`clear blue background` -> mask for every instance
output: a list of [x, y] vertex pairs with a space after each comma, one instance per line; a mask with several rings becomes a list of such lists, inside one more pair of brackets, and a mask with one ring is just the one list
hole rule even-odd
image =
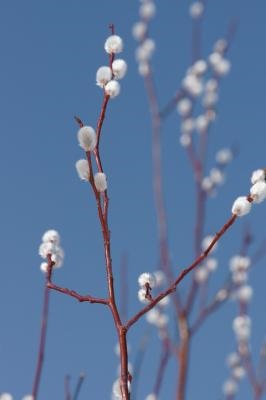
[[[140, 308], [136, 298], [138, 276], [141, 271], [155, 269], [158, 257], [157, 232], [152, 188], [151, 151], [151, 127], [145, 91], [134, 60], [135, 43], [131, 36], [132, 24], [138, 20], [138, 1], [32, 0], [0, 0], [0, 98], [0, 163], [1, 185], [0, 229], [1, 247], [0, 310], [0, 391], [10, 391], [17, 400], [31, 391], [39, 338], [43, 277], [39, 270], [38, 246], [43, 232], [51, 227], [59, 230], [66, 255], [64, 267], [55, 274], [56, 283], [82, 292], [105, 297], [106, 287], [101, 237], [93, 199], [88, 187], [77, 178], [74, 162], [83, 156], [76, 139], [77, 127], [72, 116], [76, 114], [95, 127], [103, 94], [95, 84], [95, 74], [98, 67], [108, 61], [102, 46], [108, 34], [108, 23], [113, 22], [126, 43], [123, 55], [129, 65], [128, 75], [122, 82], [122, 94], [110, 103], [103, 131], [102, 156], [109, 183], [113, 265], [118, 292], [121, 258], [126, 253], [128, 261], [129, 315]], [[232, 71], [222, 84], [218, 117], [211, 134], [209, 166], [213, 165], [215, 151], [224, 146], [237, 145], [240, 151], [238, 158], [229, 166], [227, 184], [221, 188], [218, 197], [209, 201], [206, 233], [215, 233], [230, 215], [232, 201], [238, 196], [248, 193], [250, 172], [265, 165], [266, 48], [265, 1], [211, 0], [207, 6], [203, 28], [203, 56], [207, 56], [216, 40], [224, 35], [232, 18], [236, 17], [239, 22], [237, 35], [230, 51]], [[103, 306], [83, 304], [60, 294], [52, 293], [46, 356], [39, 400], [63, 399], [64, 374], [71, 373], [73, 385], [82, 370], [87, 376], [79, 399], [109, 399], [118, 362], [113, 350], [117, 339], [110, 315]], [[193, 259], [194, 188], [190, 166], [178, 141], [180, 121], [174, 112], [164, 126], [163, 144], [165, 191], [168, 214], [171, 255], [174, 265], [187, 266]], [[154, 58], [154, 68], [161, 106], [165, 104], [178, 87], [191, 58], [191, 23], [188, 13], [189, 1], [168, 1], [158, 2], [156, 19], [152, 22], [151, 35], [156, 41], [157, 48]], [[235, 347], [231, 324], [237, 309], [232, 301], [222, 311], [212, 316], [193, 342], [187, 399], [221, 399], [221, 386], [228, 373], [223, 360]], [[252, 349], [256, 359], [266, 332], [265, 297], [265, 259], [251, 272], [251, 282], [255, 290], [251, 308], [253, 319]], [[228, 258], [239, 250], [243, 228], [248, 218], [238, 222], [221, 242], [218, 250], [220, 267], [215, 277], [213, 287], [217, 289], [228, 271]], [[160, 348], [154, 331], [145, 359], [137, 398], [142, 400], [151, 390], [154, 379], [153, 367], [159, 357]], [[250, 222], [258, 245], [266, 236], [266, 205], [253, 207]], [[160, 399], [174, 399], [176, 373], [174, 360], [170, 366]], [[133, 362], [146, 323], [144, 319], [129, 334]], [[244, 383], [238, 398], [251, 399], [250, 388]]]

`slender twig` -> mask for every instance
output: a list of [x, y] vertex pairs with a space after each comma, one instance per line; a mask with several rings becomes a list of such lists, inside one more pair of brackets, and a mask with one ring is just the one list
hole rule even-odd
[[191, 338], [187, 315], [185, 311], [182, 316], [179, 318], [178, 323], [179, 323], [180, 341], [178, 351], [179, 365], [179, 369], [177, 385], [176, 400], [184, 400], [188, 374], [188, 369], [189, 357]]
[[179, 89], [176, 93], [173, 98], [171, 98], [167, 104], [163, 107], [159, 114], [161, 118], [161, 119], [165, 119], [175, 108], [177, 103], [184, 97], [185, 97], [185, 93], [183, 90]]
[[[201, 17], [192, 20], [192, 64], [201, 58], [202, 37], [202, 24], [204, 19], [202, 15]], [[204, 6], [205, 2], [203, 1]]]
[[78, 381], [76, 387], [74, 391], [73, 398], [73, 400], [78, 400], [78, 397], [80, 393], [81, 389], [83, 383], [85, 378], [85, 374], [83, 373], [81, 373], [78, 379]]
[[99, 298], [93, 297], [89, 295], [81, 295], [76, 292], [76, 291], [65, 288], [58, 286], [52, 282], [50, 280], [47, 284], [47, 288], [50, 289], [57, 291], [72, 297], [76, 299], [80, 302], [84, 302], [95, 303], [101, 304], [108, 305], [108, 300], [103, 298]]
[[65, 377], [64, 381], [65, 395], [65, 400], [72, 400], [71, 398], [70, 381], [71, 378], [70, 375], [67, 374]]
[[51, 272], [54, 264], [51, 260], [51, 256], [48, 255], [48, 262], [47, 266], [48, 270], [46, 278], [46, 282], [44, 288], [43, 308], [42, 312], [42, 316], [41, 329], [39, 347], [36, 367], [34, 379], [33, 383], [32, 394], [33, 400], [37, 400], [38, 393], [40, 384], [42, 371], [43, 367], [45, 351], [46, 343], [47, 329], [49, 310], [49, 298], [50, 296], [49, 289], [47, 286], [48, 276], [51, 276]]

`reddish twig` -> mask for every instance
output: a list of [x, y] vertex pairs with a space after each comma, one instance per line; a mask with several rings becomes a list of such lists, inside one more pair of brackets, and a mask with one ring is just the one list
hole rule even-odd
[[176, 288], [180, 282], [184, 279], [186, 275], [196, 268], [208, 255], [211, 250], [214, 246], [224, 234], [234, 223], [237, 218], [237, 215], [233, 214], [220, 230], [216, 234], [208, 247], [190, 266], [182, 270], [173, 284], [164, 291], [159, 294], [146, 306], [130, 319], [129, 319], [125, 325], [126, 328], [128, 329], [133, 325], [144, 315], [151, 309], [161, 300], [165, 297], [174, 292], [175, 292]]
[[47, 284], [47, 288], [50, 289], [54, 290], [72, 297], [76, 299], [80, 302], [88, 302], [92, 304], [95, 303], [101, 304], [108, 305], [108, 300], [103, 298], [99, 298], [93, 297], [89, 295], [81, 295], [76, 292], [76, 291], [61, 287], [54, 284], [53, 282], [49, 281]]
[[177, 384], [177, 395], [176, 400], [185, 400], [185, 392], [187, 380], [188, 372], [188, 367], [190, 347], [190, 339], [191, 339], [189, 326], [188, 325], [188, 320], [185, 312], [179, 319], [178, 324], [179, 322], [180, 342], [178, 352], [179, 366], [179, 370]]

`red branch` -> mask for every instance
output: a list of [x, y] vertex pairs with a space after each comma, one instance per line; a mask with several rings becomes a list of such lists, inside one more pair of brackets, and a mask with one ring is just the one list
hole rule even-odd
[[84, 302], [95, 303], [101, 304], [108, 305], [108, 300], [103, 298], [99, 298], [93, 297], [89, 295], [81, 295], [76, 292], [76, 291], [61, 287], [54, 284], [53, 282], [49, 281], [47, 284], [47, 288], [54, 290], [72, 297], [76, 299], [80, 302]]
[[188, 267], [182, 270], [173, 284], [166, 290], [162, 292], [158, 295], [145, 307], [141, 310], [134, 316], [128, 320], [125, 326], [128, 329], [133, 325], [144, 315], [150, 310], [161, 300], [168, 295], [174, 292], [179, 283], [185, 278], [185, 276], [201, 263], [208, 255], [211, 250], [216, 243], [230, 227], [234, 223], [237, 218], [237, 215], [233, 214], [230, 218], [221, 229], [219, 232], [217, 232], [212, 241], [206, 250]]

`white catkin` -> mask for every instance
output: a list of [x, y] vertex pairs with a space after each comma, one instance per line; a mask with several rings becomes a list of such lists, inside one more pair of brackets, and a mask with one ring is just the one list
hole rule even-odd
[[204, 9], [204, 4], [200, 1], [194, 1], [196, 2], [192, 3], [189, 9], [189, 13], [191, 17], [191, 18], [196, 19], [200, 18], [202, 16]]
[[258, 181], [252, 186], [250, 190], [250, 194], [255, 203], [259, 203], [265, 200], [266, 196], [266, 182], [262, 181]]
[[13, 396], [11, 394], [7, 393], [1, 393], [0, 396], [0, 400], [13, 400]]
[[226, 359], [226, 363], [229, 368], [233, 368], [237, 366], [241, 363], [241, 359], [238, 353], [234, 352], [233, 352], [229, 354]]
[[48, 230], [43, 234], [42, 239], [43, 242], [51, 242], [57, 244], [61, 243], [60, 242], [60, 237], [59, 233], [55, 230], [53, 229], [49, 229], [51, 230]]
[[142, 288], [141, 287], [138, 291], [138, 297], [139, 301], [145, 304], [145, 303], [149, 303], [150, 302], [149, 299], [146, 298], [146, 289]]
[[117, 81], [113, 80], [111, 80], [106, 84], [104, 90], [105, 88], [105, 93], [111, 97], [112, 98], [113, 98], [119, 95], [120, 91], [120, 85]]
[[231, 396], [235, 394], [236, 394], [237, 390], [238, 390], [238, 386], [236, 382], [231, 378], [230, 377], [223, 385], [223, 392], [225, 396]]
[[156, 8], [155, 4], [151, 1], [145, 1], [140, 7], [139, 11], [140, 17], [146, 20], [149, 20], [154, 17], [154, 16], [156, 12]]
[[96, 134], [94, 129], [90, 126], [82, 126], [78, 131], [77, 135], [79, 144], [83, 149], [85, 151], [93, 151], [96, 145]]
[[75, 165], [77, 172], [81, 180], [86, 180], [88, 181], [90, 176], [89, 165], [87, 160], [85, 159], [81, 159], [77, 161]]
[[263, 169], [259, 169], [254, 171], [253, 172], [251, 178], [251, 183], [254, 184], [260, 181], [265, 181], [266, 175], [265, 176], [265, 171]]
[[143, 39], [146, 33], [147, 29], [147, 24], [145, 22], [141, 21], [138, 22], [133, 25], [132, 32], [132, 34], [135, 40], [139, 41]]
[[125, 75], [127, 71], [127, 63], [122, 59], [116, 59], [112, 64], [112, 70], [114, 75], [116, 79], [120, 79], [124, 78]]
[[96, 75], [96, 84], [102, 88], [112, 79], [112, 71], [110, 67], [106, 66], [102, 66], [97, 70]]
[[105, 42], [105, 43], [104, 47], [106, 52], [110, 54], [112, 53], [116, 54], [121, 52], [123, 49], [123, 41], [121, 37], [117, 35], [113, 35], [109, 36]]
[[232, 208], [232, 214], [239, 216], [237, 217], [243, 216], [249, 213], [251, 209], [251, 204], [247, 199], [245, 196], [239, 196], [234, 202]]
[[152, 288], [155, 286], [156, 282], [156, 281], [153, 275], [149, 273], [145, 272], [146, 273], [143, 273], [139, 276], [138, 281], [140, 287], [145, 287], [146, 283], [148, 283], [151, 289]]
[[104, 192], [107, 188], [107, 181], [105, 173], [99, 172], [94, 175], [94, 181], [96, 189], [100, 192]]

